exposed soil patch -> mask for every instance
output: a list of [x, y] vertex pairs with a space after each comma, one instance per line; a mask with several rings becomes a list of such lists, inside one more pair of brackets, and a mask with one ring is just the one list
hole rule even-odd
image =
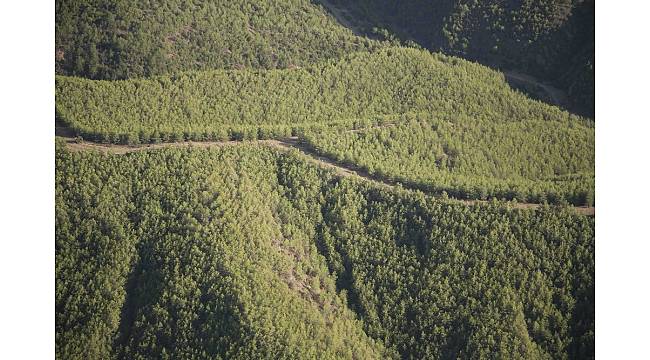
[[[289, 271], [280, 273], [280, 278], [287, 284], [290, 289], [299, 293], [301, 297], [317, 305], [322, 310], [324, 309], [327, 301], [317, 290], [312, 287], [311, 283], [315, 276], [307, 275], [301, 275], [296, 272], [295, 267], [292, 266]], [[273, 246], [281, 253], [290, 259], [293, 265], [294, 264], [302, 260], [302, 255], [295, 250], [285, 245], [281, 240], [273, 239], [272, 242]], [[336, 308], [336, 304], [329, 302], [329, 306], [332, 308]]]

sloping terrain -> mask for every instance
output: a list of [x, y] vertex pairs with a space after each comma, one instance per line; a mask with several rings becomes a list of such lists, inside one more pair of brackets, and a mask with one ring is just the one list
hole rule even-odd
[[307, 163], [293, 153], [276, 152], [266, 147], [247, 145], [208, 149], [162, 149], [110, 156], [95, 152], [69, 152], [59, 144], [56, 158], [57, 320], [57, 356], [67, 358], [185, 358], [318, 357], [323, 358], [474, 357], [499, 354], [504, 357], [565, 358], [589, 350], [593, 341], [593, 220], [556, 207], [539, 211], [511, 210], [496, 204], [470, 206], [441, 202], [410, 191], [380, 187], [350, 178], [340, 178]]
[[[67, 150], [72, 152], [83, 151], [92, 151], [113, 154], [121, 154], [167, 148], [215, 148], [254, 143], [271, 147], [285, 151], [298, 150], [305, 161], [313, 163], [323, 168], [333, 170], [338, 176], [349, 177], [358, 177], [379, 186], [392, 188], [397, 187], [418, 190], [423, 190], [431, 194], [432, 190], [406, 181], [398, 181], [391, 177], [384, 176], [376, 173], [371, 173], [357, 166], [344, 163], [321, 155], [311, 146], [300, 141], [298, 137], [292, 137], [276, 140], [254, 140], [246, 142], [236, 141], [222, 141], [180, 142], [139, 145], [127, 145], [103, 144], [81, 141], [68, 135], [61, 129], [57, 135], [61, 146], [65, 145]], [[521, 202], [522, 196], [518, 202], [506, 203], [510, 207], [520, 209], [540, 209], [545, 204]], [[595, 206], [573, 206], [569, 207], [577, 213], [589, 216], [595, 216]], [[482, 200], [464, 200], [460, 197], [450, 198], [446, 196], [440, 197], [453, 202], [458, 202], [471, 206], [486, 202]], [[366, 131], [370, 129], [347, 130], [352, 133]], [[441, 194], [435, 193], [436, 198]]]
[[477, 199], [496, 198], [541, 203], [545, 202], [560, 203], [567, 201], [576, 205], [594, 205], [594, 129], [579, 122], [522, 120], [518, 121], [495, 121], [465, 118], [461, 115], [442, 119], [425, 113], [404, 115], [392, 127], [370, 128], [366, 131], [314, 130], [305, 132], [304, 141], [316, 152], [344, 163], [363, 169], [372, 175], [401, 182], [430, 193], [440, 194], [444, 192], [452, 198]]
[[355, 36], [348, 30], [341, 26], [321, 7], [306, 0], [273, 1], [243, 0], [214, 2], [199, 0], [129, 1], [121, 0], [82, 1], [69, 0], [56, 0], [56, 73], [96, 79], [120, 79], [158, 75], [190, 70], [261, 68], [291, 68], [338, 57], [349, 52], [367, 50], [381, 46], [378, 42]]
[[447, 119], [464, 116], [497, 122], [529, 120], [542, 121], [548, 120], [588, 122], [556, 108], [532, 100], [510, 89], [502, 74], [469, 62], [410, 48], [394, 47], [371, 53], [357, 53], [336, 61], [301, 69], [261, 71], [216, 71], [187, 73], [182, 75], [110, 82], [58, 76], [56, 81], [57, 91], [56, 107], [59, 118], [85, 138], [109, 142], [144, 142], [210, 138], [284, 136], [297, 128], [364, 121], [373, 116], [425, 111]]
[[[594, 184], [594, 121], [531, 99], [510, 87], [504, 74], [459, 58], [430, 52], [415, 45], [405, 47], [385, 30], [365, 31], [378, 18], [366, 15], [360, 23], [356, 6], [398, 2], [363, 0], [329, 11], [316, 1], [296, 0], [179, 1], [56, 1], [56, 355], [63, 359], [303, 359], [473, 359], [477, 358], [556, 359], [594, 358], [594, 230]], [[525, 1], [520, 10], [455, 0], [434, 4], [452, 12], [442, 25], [436, 22], [446, 11], [431, 16], [428, 2], [404, 1], [389, 23], [397, 25], [406, 13], [422, 8], [413, 25], [434, 24], [428, 31], [449, 30], [449, 49], [470, 58], [497, 40], [500, 46], [493, 60], [522, 47], [530, 50], [526, 58], [511, 58], [520, 65], [534, 57], [553, 60], [568, 47], [561, 41], [552, 49], [543, 45], [571, 34], [564, 20], [552, 17], [566, 0], [535, 10]], [[588, 41], [568, 71], [571, 97], [590, 80]], [[485, 28], [506, 18], [506, 37], [483, 38]], [[512, 21], [538, 26], [510, 31], [517, 38], [535, 40], [528, 44], [506, 44]], [[536, 16], [512, 20], [509, 16], [529, 13]], [[562, 34], [548, 36], [550, 24]]]
[[590, 117], [594, 117], [594, 86], [595, 80], [594, 55], [595, 2], [591, 0], [539, 0], [535, 1], [489, 0], [478, 1], [468, 0], [364, 0], [352, 1], [330, 0], [318, 1], [330, 9], [331, 13], [339, 16], [341, 24], [348, 24], [356, 33], [377, 34], [389, 38], [397, 37], [403, 40], [413, 41], [432, 51], [439, 51], [505, 70], [512, 70], [542, 79], [544, 83], [552, 83], [568, 94], [569, 103], [561, 103], [566, 108]]
[[[370, 358], [385, 358], [383, 347], [366, 336], [360, 323], [346, 305], [345, 298], [338, 294], [313, 241], [316, 204], [292, 203], [287, 197], [299, 188], [284, 188], [294, 175], [289, 173], [281, 177], [274, 172], [289, 170], [299, 165], [263, 148], [231, 147], [218, 151], [172, 149], [160, 151], [107, 156], [91, 152], [70, 153], [60, 146], [57, 151], [57, 355], [64, 358], [193, 358], [254, 358], [262, 356], [348, 358], [356, 351]], [[307, 185], [320, 186], [319, 182], [309, 182], [318, 172], [308, 167], [300, 173]]]
[[[394, 47], [371, 53], [352, 54], [340, 60], [302, 69], [261, 71], [217, 71], [190, 73], [178, 76], [108, 82], [57, 76], [57, 117], [84, 138], [99, 142], [129, 144], [183, 141], [212, 141], [281, 138], [297, 135], [318, 152], [366, 170], [438, 193], [445, 192], [453, 197], [468, 199], [502, 198], [541, 203], [548, 202], [591, 206], [594, 201], [594, 135], [593, 122], [530, 99], [510, 89], [503, 75], [482, 66], [417, 49]], [[338, 132], [360, 127], [367, 124], [386, 124], [401, 125], [392, 129], [373, 133], [380, 137], [373, 140], [367, 133], [350, 133], [340, 138]], [[416, 118], [420, 125], [407, 124]]]

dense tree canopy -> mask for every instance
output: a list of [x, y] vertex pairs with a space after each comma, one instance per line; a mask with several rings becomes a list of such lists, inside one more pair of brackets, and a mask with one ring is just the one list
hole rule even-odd
[[315, 224], [321, 216], [314, 203], [290, 201], [286, 194], [320, 190], [322, 174], [291, 157], [284, 157], [260, 147], [235, 147], [216, 151], [180, 149], [130, 154], [126, 156], [107, 156], [97, 153], [71, 153], [58, 146], [56, 162], [56, 309], [57, 357], [69, 359], [108, 358], [310, 358], [351, 358], [355, 352], [369, 358], [384, 358], [389, 355], [380, 343], [368, 338], [359, 322], [347, 307], [345, 297], [337, 292], [324, 260], [318, 253], [314, 242]]
[[[255, 359], [262, 358], [385, 359], [474, 358], [553, 359], [594, 358], [594, 218], [578, 215], [566, 206], [594, 203], [594, 121], [533, 100], [510, 86], [500, 72], [455, 56], [502, 68], [516, 68], [562, 85], [575, 101], [593, 109], [593, 1], [362, 0], [342, 3], [353, 15], [441, 53], [402, 45], [385, 29], [374, 29], [381, 41], [355, 35], [313, 0], [180, 1], [56, 0], [56, 119], [83, 140], [124, 144], [298, 137], [293, 144], [307, 152], [320, 154], [398, 185], [390, 187], [355, 177], [341, 177], [312, 163], [299, 150], [280, 151], [260, 144], [238, 143], [212, 148], [166, 148], [115, 155], [73, 150], [56, 141], [56, 356], [63, 359]], [[518, 209], [502, 199], [546, 203], [537, 210]], [[472, 206], [445, 197], [489, 200]]]
[[358, 131], [311, 130], [303, 134], [307, 146], [317, 152], [354, 167], [362, 168], [370, 174], [438, 194], [444, 192], [451, 197], [470, 199], [502, 198], [541, 203], [545, 202], [560, 203], [566, 201], [578, 205], [594, 205], [594, 128], [578, 121], [540, 121], [528, 120], [500, 122], [477, 118], [472, 119], [462, 116], [448, 117], [443, 115], [439, 118], [430, 114], [404, 114], [391, 120], [395, 123]]
[[347, 29], [341, 26], [321, 7], [306, 0], [290, 0], [276, 1], [246, 0], [213, 1], [197, 0], [132, 1], [127, 0], [56, 0], [56, 74], [81, 76], [96, 79], [120, 79], [165, 74], [191, 70], [250, 68], [285, 68], [305, 65], [339, 56], [348, 52], [372, 49], [381, 46], [378, 42], [355, 36]]
[[298, 152], [284, 153], [258, 146], [244, 145], [214, 149], [166, 149], [118, 155], [83, 152], [71, 153], [58, 143], [56, 159], [56, 322], [57, 356], [64, 358], [424, 358], [439, 357], [572, 358], [593, 355], [593, 236], [594, 220], [561, 208], [547, 208], [537, 211], [512, 210], [499, 203], [472, 207], [435, 200], [420, 193], [397, 189], [389, 190], [352, 179], [341, 179], [306, 162]]
[[404, 39], [413, 38], [429, 49], [478, 61], [489, 65], [524, 71], [556, 84], [566, 90], [578, 110], [590, 116], [594, 115], [594, 0], [424, 0], [364, 0], [354, 1], [330, 0], [335, 3], [350, 10], [356, 18], [365, 20], [366, 26], [387, 27]]
[[[523, 201], [560, 203], [566, 201], [578, 205], [594, 203], [594, 122], [530, 99], [510, 88], [501, 74], [476, 64], [415, 49], [395, 47], [371, 53], [357, 53], [340, 60], [301, 69], [281, 70], [192, 72], [181, 75], [119, 81], [96, 81], [70, 77], [57, 77], [57, 115], [84, 138], [96, 141], [131, 144], [167, 141], [277, 138], [297, 134], [316, 151], [383, 177], [403, 182], [437, 194], [443, 191], [454, 197], [476, 199], [496, 197]], [[380, 124], [397, 126], [359, 132], [348, 132], [352, 128], [362, 128]]]
[[[56, 0], [56, 74], [78, 76], [95, 79], [122, 79], [176, 73], [190, 70], [294, 68], [340, 57], [353, 52], [372, 50], [387, 46], [394, 41], [382, 42], [355, 35], [339, 23], [321, 6], [306, 0], [273, 1], [247, 0], [212, 2], [202, 0], [128, 1], [121, 0], [99, 1]], [[330, 0], [350, 10], [356, 21], [363, 20], [373, 37], [394, 38], [381, 28], [387, 27], [405, 39], [414, 39], [427, 48], [494, 66], [517, 69], [554, 83], [566, 90], [575, 105], [573, 109], [590, 116], [594, 114], [594, 0], [490, 1], [459, 0], [427, 1], [364, 0], [349, 2]]]
[[347, 56], [342, 59], [300, 69], [280, 70], [191, 72], [180, 75], [121, 81], [98, 81], [59, 76], [56, 80], [56, 107], [58, 116], [84, 138], [98, 141], [123, 143], [234, 138], [258, 138], [283, 136], [305, 126], [322, 126], [335, 123], [351, 124], [375, 115], [397, 115], [412, 111], [427, 112], [449, 118], [461, 117], [470, 121], [487, 119], [496, 123], [528, 120], [532, 121], [589, 122], [556, 108], [530, 99], [510, 88], [500, 73], [470, 62], [411, 48], [393, 47], [373, 53], [359, 53]]

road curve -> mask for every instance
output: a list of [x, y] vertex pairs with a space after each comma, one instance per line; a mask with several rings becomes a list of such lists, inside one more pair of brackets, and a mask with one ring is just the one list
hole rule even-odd
[[541, 88], [549, 95], [552, 105], [555, 105], [564, 108], [566, 107], [568, 102], [566, 94], [563, 91], [545, 83], [541, 82], [532, 76], [513, 71], [504, 71], [503, 73], [506, 78], [509, 79], [537, 86]]
[[[67, 148], [72, 151], [98, 151], [106, 153], [121, 154], [165, 148], [176, 148], [187, 147], [206, 148], [232, 146], [248, 143], [260, 144], [286, 151], [293, 149], [297, 150], [304, 155], [305, 159], [321, 167], [333, 170], [337, 175], [345, 177], [357, 177], [381, 186], [393, 188], [397, 183], [370, 174], [361, 169], [357, 169], [337, 162], [329, 158], [319, 155], [315, 151], [300, 143], [298, 137], [290, 137], [282, 139], [270, 140], [228, 141], [216, 141], [196, 142], [192, 141], [138, 145], [102, 144], [84, 141], [78, 142], [63, 128], [57, 126], [56, 135], [65, 140]], [[582, 207], [575, 206], [571, 207], [579, 214], [590, 216], [595, 216], [595, 207]], [[523, 209], [535, 209], [544, 205], [532, 203], [511, 203], [512, 208]], [[483, 200], [472, 200], [450, 199], [450, 201], [462, 203], [468, 205], [484, 204], [488, 202]], [[402, 184], [405, 189], [409, 187]]]

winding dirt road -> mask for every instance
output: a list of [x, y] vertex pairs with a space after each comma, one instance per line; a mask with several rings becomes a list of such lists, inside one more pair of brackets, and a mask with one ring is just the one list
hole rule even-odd
[[[56, 136], [65, 140], [67, 148], [72, 151], [98, 151], [106, 153], [121, 154], [165, 148], [176, 148], [187, 147], [204, 148], [234, 146], [249, 143], [253, 143], [271, 147], [286, 151], [293, 149], [298, 150], [306, 160], [324, 168], [332, 169], [337, 175], [345, 177], [357, 177], [381, 186], [392, 188], [397, 186], [397, 182], [371, 175], [363, 170], [339, 163], [329, 158], [319, 155], [313, 150], [301, 143], [297, 137], [290, 137], [282, 139], [272, 140], [228, 141], [216, 141], [196, 142], [192, 141], [141, 145], [102, 144], [84, 141], [77, 142], [70, 131], [58, 123], [55, 129]], [[572, 207], [577, 213], [590, 216], [595, 216], [595, 207]], [[534, 209], [539, 208], [541, 204], [525, 203], [514, 203], [510, 206], [519, 209]], [[468, 205], [484, 204], [488, 202], [481, 200], [471, 200], [449, 199], [449, 201], [458, 202]], [[357, 130], [351, 130], [356, 132], [361, 130]], [[405, 188], [409, 186], [401, 185]]]
[[550, 99], [552, 104], [564, 108], [566, 108], [568, 101], [566, 94], [563, 91], [552, 86], [541, 82], [535, 78], [529, 75], [524, 74], [513, 71], [504, 71], [505, 78], [537, 86], [545, 91], [548, 95]]

